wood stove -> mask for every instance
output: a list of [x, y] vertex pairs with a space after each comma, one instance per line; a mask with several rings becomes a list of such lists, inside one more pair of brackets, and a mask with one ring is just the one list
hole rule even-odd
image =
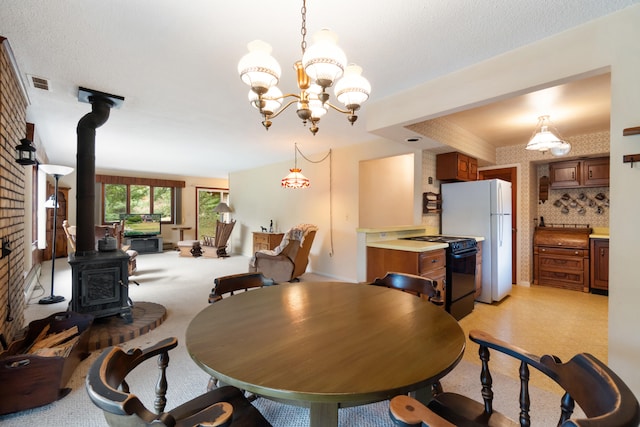
[[72, 271], [72, 291], [71, 310], [80, 313], [90, 313], [96, 318], [105, 317], [115, 315], [121, 315], [128, 323], [132, 321], [132, 310], [128, 294], [128, 267], [129, 255], [121, 250], [106, 252], [98, 252], [92, 255], [82, 256], [71, 254], [69, 260]]
[[89, 89], [79, 88], [78, 101], [90, 103], [93, 110], [81, 118], [77, 126], [77, 154], [76, 181], [77, 185], [76, 234], [76, 251], [68, 257], [72, 270], [72, 300], [70, 306], [72, 311], [91, 314], [96, 318], [117, 315], [123, 316], [127, 322], [132, 322], [132, 311], [128, 293], [128, 266], [129, 256], [120, 249], [96, 252], [95, 227], [95, 143], [96, 129], [104, 124], [108, 119], [111, 108], [120, 106], [125, 98]]

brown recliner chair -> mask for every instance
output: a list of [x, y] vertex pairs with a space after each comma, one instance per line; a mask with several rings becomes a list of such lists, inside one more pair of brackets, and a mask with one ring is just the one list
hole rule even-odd
[[299, 276], [305, 272], [308, 264], [310, 249], [318, 227], [306, 225], [301, 225], [292, 228], [286, 233], [280, 247], [273, 251], [262, 251], [256, 252], [253, 260], [250, 266], [250, 272], [261, 272], [266, 278], [271, 279], [277, 282], [297, 281]]

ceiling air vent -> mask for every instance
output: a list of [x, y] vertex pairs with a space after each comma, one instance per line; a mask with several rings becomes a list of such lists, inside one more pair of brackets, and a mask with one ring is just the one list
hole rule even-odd
[[50, 90], [49, 81], [49, 80], [31, 75], [29, 75], [29, 77], [32, 87], [48, 91]]

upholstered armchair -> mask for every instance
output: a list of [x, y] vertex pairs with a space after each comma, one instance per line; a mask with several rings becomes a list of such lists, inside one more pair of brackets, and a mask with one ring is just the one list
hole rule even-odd
[[256, 252], [250, 264], [249, 272], [260, 272], [267, 278], [279, 282], [296, 281], [306, 270], [308, 264], [309, 254], [317, 229], [316, 225], [305, 224], [301, 224], [292, 228], [286, 233], [280, 245], [275, 249], [271, 251], [264, 250]]

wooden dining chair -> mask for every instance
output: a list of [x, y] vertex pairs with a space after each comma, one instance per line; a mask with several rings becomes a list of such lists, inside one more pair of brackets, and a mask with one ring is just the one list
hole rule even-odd
[[407, 292], [428, 300], [437, 305], [442, 305], [445, 303], [441, 293], [437, 288], [437, 282], [422, 276], [404, 273], [392, 272], [388, 272], [384, 277], [375, 279], [371, 284], [374, 285], [397, 289]]
[[[566, 363], [562, 363], [556, 356], [546, 355], [539, 357], [481, 331], [470, 331], [469, 338], [480, 345], [479, 354], [482, 364], [480, 377], [482, 390], [483, 402], [479, 402], [459, 394], [444, 392], [435, 396], [427, 406], [408, 396], [395, 396], [390, 403], [390, 415], [395, 424], [401, 426], [429, 426], [433, 427], [470, 426], [530, 426], [530, 421], [529, 368], [533, 367], [557, 383], [565, 392], [559, 403], [560, 412], [558, 426], [595, 427], [625, 427], [638, 426], [640, 422], [640, 409], [637, 399], [625, 383], [606, 365], [590, 354], [582, 353], [576, 355]], [[489, 368], [490, 349], [503, 353], [520, 361], [519, 373], [521, 388], [518, 397], [520, 408], [519, 422], [512, 420], [493, 409], [492, 377]], [[571, 418], [576, 403], [583, 411], [587, 418]]]
[[[169, 361], [168, 351], [177, 346], [177, 339], [173, 337], [165, 339], [146, 349], [133, 349], [126, 352], [118, 346], [106, 348], [91, 366], [86, 378], [86, 389], [93, 403], [103, 410], [108, 425], [121, 427], [144, 426], [195, 426], [212, 427], [216, 426], [257, 427], [267, 427], [272, 426], [254, 406], [250, 403], [239, 389], [231, 386], [221, 387], [207, 392], [165, 413], [165, 407], [167, 403], [166, 394], [168, 387], [166, 371]], [[154, 411], [147, 409], [137, 396], [130, 392], [126, 377], [132, 370], [143, 362], [158, 355], [159, 378], [156, 384], [154, 407]]]
[[243, 273], [218, 277], [214, 279], [214, 286], [212, 289], [208, 299], [209, 303], [213, 303], [223, 299], [224, 294], [232, 295], [241, 291], [246, 291], [253, 288], [259, 288], [276, 284], [272, 279], [268, 279], [258, 272], [251, 273]]

